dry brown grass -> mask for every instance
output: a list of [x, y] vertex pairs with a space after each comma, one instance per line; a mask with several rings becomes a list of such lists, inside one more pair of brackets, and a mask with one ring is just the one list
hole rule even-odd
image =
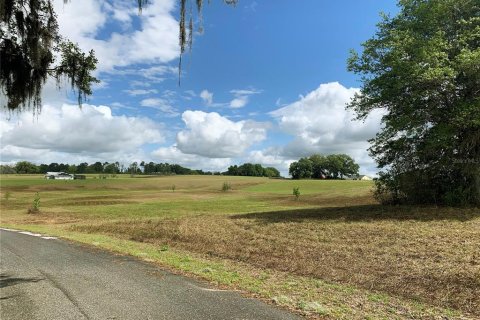
[[177, 219], [158, 220], [130, 220], [105, 223], [98, 225], [78, 225], [73, 228], [78, 231], [110, 234], [138, 241], [165, 244], [190, 251], [243, 262], [256, 266], [348, 284], [372, 290], [418, 300], [434, 305], [458, 309], [480, 317], [480, 232], [480, 218], [478, 209], [387, 207], [375, 205], [353, 206], [307, 209], [228, 216], [196, 216]]

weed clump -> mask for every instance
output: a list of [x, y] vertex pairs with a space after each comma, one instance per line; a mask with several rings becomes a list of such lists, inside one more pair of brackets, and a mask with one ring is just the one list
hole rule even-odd
[[228, 182], [224, 182], [222, 186], [222, 191], [225, 192], [226, 192], [232, 189], [231, 184]]
[[27, 213], [29, 214], [33, 214], [41, 212], [40, 211], [40, 197], [39, 192], [36, 192], [35, 197], [32, 204], [32, 207], [28, 209]]

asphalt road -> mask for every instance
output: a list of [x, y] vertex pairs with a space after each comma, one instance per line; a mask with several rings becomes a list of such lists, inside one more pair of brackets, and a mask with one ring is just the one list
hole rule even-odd
[[154, 265], [128, 257], [115, 255], [107, 252], [57, 239], [48, 239], [0, 229], [0, 319], [46, 319], [50, 320], [85, 319], [230, 319], [298, 319], [297, 316], [254, 299], [246, 298], [236, 292], [217, 290], [201, 282], [167, 272]]

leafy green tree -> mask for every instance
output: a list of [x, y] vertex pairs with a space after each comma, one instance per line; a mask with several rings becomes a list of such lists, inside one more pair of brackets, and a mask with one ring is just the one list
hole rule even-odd
[[103, 164], [100, 162], [98, 161], [93, 164], [89, 166], [87, 172], [90, 173], [103, 173]]
[[355, 163], [355, 161], [349, 156], [345, 154], [333, 154], [327, 156], [325, 162], [325, 167], [327, 171], [330, 178], [336, 179], [340, 178], [341, 179], [352, 176], [358, 175], [359, 165]]
[[311, 156], [310, 155], [309, 159], [312, 163], [312, 178], [319, 179], [326, 178], [328, 174], [327, 161], [326, 157], [319, 154], [315, 154]]
[[[92, 49], [88, 54], [81, 51], [78, 45], [61, 36], [58, 30], [57, 18], [53, 8], [52, 0], [1, 0], [0, 5], [0, 90], [6, 95], [6, 102], [2, 107], [11, 111], [31, 109], [35, 112], [39, 112], [41, 108], [41, 92], [46, 80], [50, 77], [56, 79], [57, 83], [66, 78], [77, 95], [79, 105], [92, 93], [91, 88], [92, 83], [100, 82], [92, 74], [98, 62]], [[181, 73], [182, 57], [186, 49], [192, 49], [194, 30], [194, 20], [193, 1], [197, 9], [197, 13], [200, 23], [198, 31], [202, 32], [202, 14], [203, 0], [178, 0], [180, 5], [179, 34], [180, 55], [179, 64], [179, 78]], [[139, 11], [147, 4], [149, 0], [136, 0]], [[224, 0], [225, 3], [235, 5], [238, 0]]]
[[280, 173], [279, 170], [273, 167], [268, 167], [264, 168], [264, 176], [269, 177], [280, 177]]
[[77, 166], [75, 164], [69, 165], [67, 164], [68, 169], [65, 171], [71, 174], [73, 174], [77, 173]]
[[108, 164], [104, 166], [104, 171], [102, 172], [109, 174], [117, 174], [119, 173], [119, 169], [115, 163], [108, 163]]
[[46, 171], [51, 172], [56, 172], [60, 171], [59, 166], [59, 164], [57, 163], [50, 163], [48, 166], [48, 170]]
[[16, 172], [16, 168], [10, 165], [0, 165], [0, 174], [15, 174]]
[[225, 175], [238, 176], [242, 176], [273, 177], [280, 177], [280, 172], [276, 168], [270, 167], [265, 168], [260, 164], [245, 163], [239, 166], [235, 165], [230, 166], [227, 171], [223, 173]]
[[82, 174], [87, 173], [88, 167], [88, 163], [84, 162], [82, 163], [80, 163], [77, 167], [77, 172], [78, 174]]
[[39, 170], [39, 173], [43, 173], [43, 174], [47, 172], [48, 170], [48, 165], [46, 164], [42, 164], [38, 166]]
[[18, 174], [31, 174], [38, 173], [38, 167], [34, 164], [30, 162], [26, 161], [19, 161], [21, 162], [17, 162], [15, 166], [15, 169]]
[[144, 173], [146, 174], [150, 174], [155, 173], [155, 163], [151, 162], [147, 163], [146, 163], [144, 167]]
[[352, 52], [348, 65], [348, 69], [362, 76], [361, 93], [356, 95], [348, 106], [357, 113], [359, 119], [365, 119], [370, 112], [376, 109], [384, 110], [385, 114], [382, 120], [384, 127], [372, 141], [370, 152], [382, 170], [377, 183], [377, 197], [383, 201], [394, 202], [452, 204], [480, 204], [480, 2], [471, 0], [400, 0], [400, 12], [394, 17], [384, 16], [375, 35], [364, 43], [362, 55]]
[[142, 173], [137, 162], [134, 162], [129, 165], [128, 171], [131, 175], [140, 174]]
[[300, 161], [294, 162], [292, 163], [289, 168], [289, 172], [293, 179], [298, 179], [311, 178], [312, 176], [312, 162], [307, 158], [302, 158], [298, 160]]
[[229, 167], [228, 167], [227, 171], [224, 173], [227, 175], [235, 176], [239, 175], [238, 165], [237, 167], [237, 165], [233, 165]]
[[[11, 111], [15, 110], [32, 109], [39, 112], [41, 105], [41, 91], [48, 77], [56, 78], [58, 84], [64, 78], [68, 79], [72, 89], [76, 90], [79, 105], [91, 91], [91, 84], [99, 81], [90, 74], [95, 69], [97, 61], [92, 50], [87, 54], [83, 53], [77, 45], [61, 37], [58, 31], [58, 24], [51, 0], [6, 0], [0, 2], [0, 90], [6, 95], [6, 103], [3, 107]], [[56, 61], [55, 55], [60, 58]]]
[[337, 157], [340, 163], [340, 168], [339, 172], [340, 176], [342, 179], [346, 177], [358, 176], [359, 172], [359, 165], [349, 156], [345, 154], [338, 154]]

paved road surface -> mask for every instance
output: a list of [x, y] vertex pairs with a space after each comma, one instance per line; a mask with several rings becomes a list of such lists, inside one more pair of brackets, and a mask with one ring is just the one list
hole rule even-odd
[[46, 239], [10, 231], [0, 230], [0, 316], [1, 320], [14, 319], [46, 319], [50, 320], [87, 319], [226, 319], [298, 319], [296, 316], [254, 299], [245, 298], [236, 292], [216, 290], [203, 283], [167, 272], [153, 265], [127, 257], [115, 255], [58, 239]]

